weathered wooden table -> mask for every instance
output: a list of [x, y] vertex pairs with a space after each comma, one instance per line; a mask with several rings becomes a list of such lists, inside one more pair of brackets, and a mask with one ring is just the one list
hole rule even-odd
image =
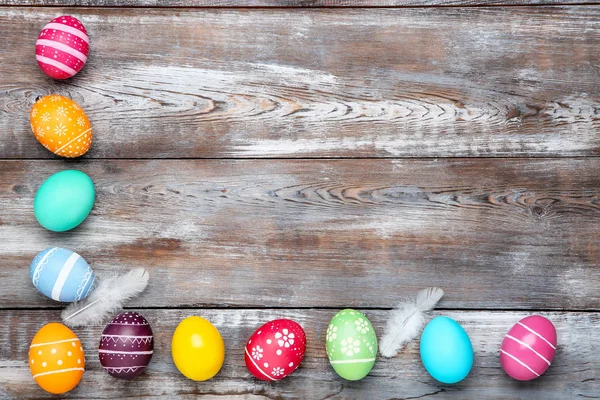
[[[152, 275], [149, 289], [130, 305], [151, 320], [156, 336], [156, 352], [147, 373], [133, 381], [119, 381], [103, 373], [95, 351], [102, 327], [76, 330], [87, 349], [87, 372], [69, 398], [218, 398], [577, 399], [600, 398], [600, 242], [600, 7], [583, 1], [561, 1], [427, 0], [42, 0], [0, 0], [0, 279], [0, 399], [48, 398], [31, 379], [27, 364], [28, 344], [39, 327], [59, 318], [60, 307], [34, 290], [27, 271], [34, 254], [51, 245], [72, 248], [84, 256], [100, 276], [134, 266], [146, 266]], [[324, 346], [326, 324], [340, 307], [364, 309], [380, 335], [389, 309], [404, 297], [433, 284], [447, 291], [436, 314], [451, 316], [466, 326], [477, 355], [471, 375], [457, 386], [436, 383], [422, 367], [415, 342], [394, 359], [379, 359], [369, 377], [359, 382], [344, 382], [328, 366]], [[94, 127], [94, 146], [84, 158], [71, 161], [54, 157], [37, 143], [29, 128], [28, 112], [36, 97], [52, 93], [67, 95], [84, 107]], [[278, 316], [297, 319], [308, 334], [308, 352], [301, 369], [279, 383], [264, 383], [251, 378], [243, 362], [243, 345], [257, 326]], [[49, 174], [68, 168], [82, 169], [94, 179], [98, 195], [91, 215], [79, 228], [67, 233], [46, 232], [34, 219], [32, 205], [35, 190]], [[504, 334], [517, 320], [533, 312], [547, 316], [556, 324], [560, 343], [554, 363], [544, 376], [530, 383], [513, 382], [500, 368], [499, 347]], [[83, 20], [92, 40], [92, 53], [84, 70], [69, 82], [54, 82], [37, 69], [33, 45], [43, 25], [60, 14], [71, 14]], [[219, 327], [227, 346], [226, 363], [217, 377], [201, 384], [184, 379], [171, 362], [170, 339], [177, 322], [188, 315], [202, 315]]]

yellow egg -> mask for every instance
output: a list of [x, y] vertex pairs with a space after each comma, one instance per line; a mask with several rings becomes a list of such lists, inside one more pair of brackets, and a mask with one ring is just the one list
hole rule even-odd
[[196, 316], [191, 316], [180, 322], [173, 335], [172, 342], [172, 354], [173, 360], [176, 366], [181, 373], [188, 378], [195, 381], [204, 381], [209, 379], [216, 375], [223, 365], [225, 354], [225, 349], [223, 340], [218, 330], [206, 319]]
[[50, 95], [41, 98], [34, 105], [31, 110], [30, 117], [31, 127], [36, 138], [46, 149], [57, 155], [70, 158], [74, 157], [78, 157], [86, 153], [90, 149], [92, 138], [92, 127], [85, 113], [75, 102], [68, 98], [58, 95]]
[[85, 362], [83, 347], [75, 333], [61, 323], [48, 323], [39, 330], [31, 342], [29, 353], [29, 363], [31, 374], [38, 385], [47, 392], [55, 394], [61, 394], [69, 391], [75, 387], [81, 379], [84, 372]]

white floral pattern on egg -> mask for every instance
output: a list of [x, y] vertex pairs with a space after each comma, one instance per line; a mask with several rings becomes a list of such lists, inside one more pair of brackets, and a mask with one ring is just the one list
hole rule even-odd
[[245, 361], [250, 373], [259, 379], [268, 381], [282, 379], [295, 371], [303, 360], [306, 348], [306, 338], [305, 333], [301, 326], [294, 321], [287, 319], [278, 319], [266, 323], [256, 330], [247, 342], [245, 349]]
[[332, 319], [326, 331], [326, 348], [328, 357], [331, 364], [335, 371], [343, 378], [349, 380], [359, 380], [365, 377], [371, 370], [375, 362], [377, 351], [377, 338], [372, 325], [366, 316], [358, 311], [350, 309], [346, 309], [337, 313]]

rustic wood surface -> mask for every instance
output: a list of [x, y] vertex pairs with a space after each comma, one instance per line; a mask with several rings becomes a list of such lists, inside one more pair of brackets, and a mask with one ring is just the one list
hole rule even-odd
[[27, 0], [0, 0], [0, 5], [11, 6], [51, 6], [116, 7], [241, 7], [278, 7], [293, 8], [316, 7], [430, 7], [437, 6], [441, 7], [456, 6], [502, 6], [545, 5], [596, 4], [597, 0], [165, 0]]
[[[467, 379], [456, 385], [442, 385], [428, 376], [420, 361], [417, 343], [413, 343], [397, 357], [390, 359], [379, 358], [371, 374], [361, 382], [346, 382], [336, 376], [327, 361], [324, 347], [326, 326], [336, 310], [305, 310], [149, 310], [140, 309], [141, 313], [150, 321], [155, 332], [155, 353], [148, 370], [134, 381], [124, 381], [113, 378], [104, 373], [99, 363], [97, 349], [102, 327], [76, 330], [86, 349], [86, 372], [81, 383], [71, 394], [71, 398], [99, 399], [154, 398], [161, 396], [172, 398], [206, 398], [295, 399], [299, 398], [314, 399], [336, 398], [345, 399], [417, 399], [422, 398], [445, 399], [528, 399], [563, 400], [571, 398], [600, 399], [600, 354], [596, 351], [589, 351], [598, 337], [599, 315], [591, 313], [544, 313], [557, 327], [559, 346], [554, 363], [545, 375], [533, 382], [519, 383], [510, 379], [500, 367], [499, 348], [504, 335], [510, 326], [528, 314], [515, 312], [443, 312], [461, 323], [470, 335], [476, 354], [474, 369]], [[265, 321], [282, 317], [292, 318], [303, 325], [307, 334], [308, 346], [305, 361], [296, 372], [278, 383], [267, 383], [254, 379], [248, 372], [243, 361], [243, 348], [249, 336]], [[30, 334], [49, 321], [59, 319], [59, 311], [22, 311], [0, 311], [0, 317], [4, 323], [0, 329], [0, 373], [3, 378], [0, 395], [3, 399], [42, 398], [46, 397], [31, 379], [27, 363], [28, 345]], [[227, 349], [224, 367], [214, 379], [206, 382], [193, 382], [180, 375], [171, 360], [170, 344], [173, 331], [180, 320], [191, 315], [201, 315], [213, 322], [222, 333]], [[367, 314], [379, 335], [382, 331], [387, 312], [366, 310]]]
[[[518, 159], [374, 160], [121, 160], [66, 163], [62, 161], [0, 161], [0, 207], [4, 210], [0, 230], [4, 243], [0, 301], [10, 307], [42, 307], [54, 305], [32, 289], [26, 269], [35, 253], [51, 245], [76, 249], [100, 274], [124, 266], [147, 266], [153, 279], [150, 289], [132, 305], [165, 307], [206, 305], [268, 307], [392, 307], [401, 293], [413, 293], [426, 285], [440, 285], [448, 294], [442, 306], [451, 308], [600, 309], [600, 277], [596, 263], [600, 247], [600, 159], [522, 160]], [[96, 205], [90, 217], [74, 231], [54, 234], [39, 226], [33, 215], [32, 204], [36, 189], [48, 175], [65, 168], [77, 168], [91, 175], [97, 191]]]
[[[6, 61], [0, 67], [0, 125], [8, 128], [7, 140], [0, 141], [0, 158], [52, 158], [32, 136], [27, 115], [36, 97], [55, 92], [70, 96], [86, 110], [94, 128], [94, 142], [87, 158], [203, 158], [310, 157], [587, 156], [599, 154], [600, 102], [600, 7], [530, 7], [377, 9], [245, 10], [213, 9], [207, 10], [0, 8], [0, 35]], [[70, 82], [55, 82], [43, 75], [32, 58], [33, 42], [46, 22], [62, 12], [79, 15], [89, 30], [93, 47], [87, 66]]]
[[[156, 335], [156, 354], [146, 374], [131, 382], [115, 380], [100, 370], [96, 348], [102, 326], [76, 330], [86, 349], [87, 370], [81, 384], [65, 398], [414, 399], [600, 399], [600, 356], [595, 346], [600, 338], [600, 192], [600, 6], [572, 0], [247, 0], [0, 0], [0, 245], [0, 399], [49, 398], [31, 379], [27, 366], [28, 344], [39, 327], [60, 317], [59, 305], [36, 292], [29, 279], [28, 267], [35, 254], [49, 246], [69, 247], [83, 255], [100, 277], [136, 266], [148, 267], [152, 279], [146, 292], [128, 305], [149, 318]], [[378, 359], [371, 374], [361, 382], [345, 382], [334, 374], [325, 357], [324, 339], [327, 322], [341, 307], [363, 308], [380, 335], [390, 308], [429, 284], [441, 286], [447, 292], [435, 314], [456, 318], [470, 334], [476, 353], [475, 368], [466, 380], [452, 387], [436, 383], [421, 366], [416, 341], [394, 359]], [[57, 159], [40, 146], [30, 132], [28, 112], [36, 97], [52, 93], [66, 94], [84, 107], [95, 129], [92, 150], [81, 160]], [[308, 354], [300, 369], [280, 383], [264, 383], [251, 378], [243, 363], [243, 343], [260, 324], [280, 316], [298, 320], [308, 333]], [[35, 191], [48, 175], [67, 168], [82, 169], [94, 179], [97, 195], [93, 212], [79, 228], [67, 233], [46, 232], [35, 220], [32, 207]], [[499, 345], [512, 324], [533, 312], [548, 316], [557, 326], [559, 346], [553, 365], [542, 378], [524, 384], [511, 380], [499, 367]], [[56, 82], [44, 76], [35, 63], [32, 46], [43, 25], [59, 14], [73, 14], [83, 21], [92, 39], [92, 53], [83, 71], [68, 82]], [[217, 378], [200, 384], [179, 375], [170, 358], [170, 338], [177, 323], [188, 315], [202, 315], [218, 325], [227, 345], [226, 363]]]

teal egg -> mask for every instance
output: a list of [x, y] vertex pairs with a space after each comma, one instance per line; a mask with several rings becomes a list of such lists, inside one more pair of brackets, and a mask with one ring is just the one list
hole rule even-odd
[[468, 375], [473, 365], [474, 356], [472, 344], [466, 332], [461, 325], [452, 319], [444, 316], [440, 316], [431, 320], [422, 333], [420, 345], [420, 353], [423, 364], [426, 369], [433, 378], [443, 383], [450, 384], [458, 383]]
[[326, 338], [326, 349], [329, 360], [333, 368], [339, 376], [347, 380], [354, 381], [359, 380], [367, 376], [373, 367], [375, 362], [377, 351], [377, 338], [371, 323], [363, 313], [348, 308], [337, 313], [332, 319], [327, 329]]
[[49, 230], [58, 232], [70, 230], [74, 228], [84, 221], [91, 210], [94, 202], [95, 194], [93, 183], [89, 176], [80, 171], [74, 170], [66, 170], [54, 174], [47, 179], [40, 187], [37, 192], [34, 201], [34, 213], [37, 220], [42, 226]]

